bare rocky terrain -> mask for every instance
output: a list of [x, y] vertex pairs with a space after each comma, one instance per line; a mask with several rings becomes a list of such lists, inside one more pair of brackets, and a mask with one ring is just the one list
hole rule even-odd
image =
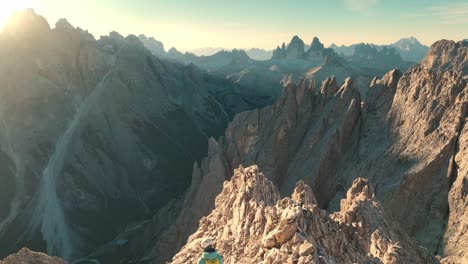
[[437, 263], [436, 259], [426, 250], [413, 242], [398, 227], [387, 221], [383, 206], [375, 199], [374, 190], [367, 180], [360, 178], [356, 179], [341, 202], [341, 209], [330, 215], [319, 208], [311, 188], [301, 181], [297, 183], [291, 197], [281, 198], [276, 186], [259, 171], [257, 165], [252, 167], [236, 169], [230, 181], [225, 184], [222, 192], [216, 199], [215, 208], [208, 216], [201, 219], [199, 228], [189, 239], [187, 243], [173, 259], [171, 263], [177, 264], [190, 263], [197, 263], [200, 253], [199, 244], [202, 237], [212, 237], [216, 242], [217, 249], [224, 257], [224, 262], [228, 264], [239, 263], [383, 263]]
[[[231, 171], [241, 165], [247, 166], [256, 165], [279, 189], [282, 196], [293, 192], [296, 182], [302, 180], [312, 188], [319, 208], [332, 212], [339, 211], [341, 199], [346, 196], [346, 191], [358, 177], [365, 177], [375, 188], [375, 198], [381, 202], [389, 220], [398, 223], [403, 231], [435, 255], [439, 255], [443, 263], [465, 263], [468, 257], [466, 246], [466, 171], [464, 165], [466, 158], [466, 124], [468, 105], [467, 82], [462, 78], [466, 73], [464, 66], [468, 60], [466, 53], [468, 42], [442, 41], [434, 44], [425, 60], [413, 66], [405, 74], [394, 69], [381, 78], [373, 79], [367, 100], [362, 100], [353, 80], [348, 78], [340, 87], [334, 78], [325, 79], [317, 93], [313, 82], [287, 86], [281, 97], [271, 106], [238, 114], [227, 128], [225, 135], [217, 141], [210, 140], [210, 155], [194, 170], [192, 184], [180, 219], [169, 232], [187, 236], [198, 229], [197, 216], [209, 214], [215, 208], [214, 195], [204, 190], [222, 189], [222, 182], [231, 178]], [[153, 250], [160, 256], [164, 255], [157, 243]], [[176, 242], [176, 248], [184, 244], [183, 239]], [[162, 240], [162, 244], [167, 245], [175, 241]]]
[[43, 253], [34, 252], [26, 248], [23, 248], [17, 253], [11, 255], [6, 258], [2, 261], [0, 259], [0, 264], [67, 264], [68, 262], [56, 257], [51, 257]]
[[[26, 247], [80, 263], [194, 263], [200, 255], [199, 240], [211, 235], [228, 263], [431, 263], [468, 264], [468, 125], [468, 42], [444, 40], [434, 43], [422, 61], [410, 67], [394, 50], [361, 45], [353, 58], [343, 58], [315, 38], [309, 46], [297, 37], [275, 50], [271, 60], [260, 62], [252, 60], [242, 50], [224, 51], [204, 58], [165, 50], [162, 43], [142, 35], [124, 37], [114, 32], [97, 40], [87, 32], [61, 19], [52, 29], [43, 17], [28, 9], [15, 15], [0, 37], [0, 79], [4, 80], [0, 92], [0, 254], [7, 257], [2, 263], [65, 263], [61, 260], [20, 248]], [[167, 58], [168, 53], [194, 61], [188, 64]]]

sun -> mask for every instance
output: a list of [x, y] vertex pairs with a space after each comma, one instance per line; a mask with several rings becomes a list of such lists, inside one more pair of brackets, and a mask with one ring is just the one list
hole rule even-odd
[[20, 10], [28, 8], [33, 8], [36, 1], [37, 0], [0, 0], [0, 31], [2, 31], [11, 13], [17, 10]]

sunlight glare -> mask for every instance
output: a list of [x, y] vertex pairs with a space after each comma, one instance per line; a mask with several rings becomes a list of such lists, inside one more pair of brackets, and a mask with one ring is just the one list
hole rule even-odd
[[33, 8], [35, 0], [0, 0], [0, 31], [2, 31], [6, 24], [11, 13], [15, 11], [24, 9], [29, 8]]

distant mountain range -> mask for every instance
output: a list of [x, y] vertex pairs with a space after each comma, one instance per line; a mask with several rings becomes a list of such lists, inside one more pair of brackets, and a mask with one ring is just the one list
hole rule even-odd
[[355, 80], [360, 91], [364, 97], [367, 92], [368, 84], [374, 76], [381, 76], [390, 70], [396, 68], [406, 71], [413, 63], [403, 60], [399, 52], [393, 47], [378, 48], [372, 45], [362, 44], [352, 46], [353, 50], [357, 48], [357, 52], [351, 56], [341, 55], [332, 48], [326, 48], [316, 36], [309, 45], [296, 35], [288, 42], [284, 42], [271, 52], [260, 49], [241, 50], [235, 49], [231, 51], [223, 50], [208, 56], [201, 56], [188, 52], [182, 53], [174, 47], [163, 53], [163, 44], [155, 39], [139, 36], [142, 43], [155, 55], [164, 59], [181, 63], [187, 65], [193, 64], [198, 67], [222, 78], [226, 78], [240, 85], [246, 89], [254, 91], [258, 95], [263, 95], [266, 101], [270, 101], [281, 93], [283, 85], [291, 81], [298, 82], [303, 78], [315, 81], [319, 83], [325, 80], [330, 76], [334, 75], [338, 82], [343, 82], [346, 77], [352, 76]]
[[198, 56], [209, 56], [219, 52], [223, 50], [225, 50], [225, 48], [221, 47], [203, 47], [199, 48], [188, 50], [189, 53], [192, 53]]
[[[419, 62], [425, 55], [429, 49], [429, 47], [422, 44], [414, 37], [409, 37], [407, 38], [403, 38], [389, 45], [381, 45], [369, 43], [358, 43], [347, 46], [343, 45], [339, 46], [335, 44], [331, 44], [329, 47], [336, 51], [340, 55], [345, 57], [354, 55], [355, 47], [361, 44], [367, 44], [376, 47], [378, 51], [385, 47], [390, 47], [395, 48], [402, 58], [404, 60], [410, 62]], [[258, 48], [251, 48], [249, 49], [239, 49], [246, 52], [246, 53], [251, 59], [264, 61], [271, 59], [273, 55], [273, 50], [269, 50]], [[164, 50], [164, 45], [159, 41], [151, 37], [147, 38], [145, 35], [140, 35], [139, 38], [153, 53], [162, 54], [161, 49]], [[195, 49], [187, 51], [188, 54], [192, 54], [198, 56], [210, 56], [222, 51], [231, 50], [223, 47], [204, 47]], [[304, 51], [309, 50], [310, 45], [304, 43]], [[285, 48], [288, 48], [289, 43], [285, 43]]]
[[[418, 62], [424, 58], [429, 49], [430, 48], [420, 43], [417, 39], [413, 37], [403, 38], [396, 42], [389, 45], [366, 44], [376, 48], [380, 50], [386, 47], [395, 48], [396, 50], [401, 56], [403, 60], [411, 62]], [[338, 46], [334, 44], [330, 45], [330, 48], [334, 49], [335, 51], [343, 56], [353, 56], [356, 46], [364, 44], [363, 42], [358, 44], [354, 44], [349, 46]]]
[[[272, 54], [272, 50], [267, 50], [259, 48], [251, 48], [249, 49], [240, 49], [244, 51], [245, 51], [248, 56], [253, 59], [258, 60], [267, 60], [271, 58]], [[215, 54], [221, 51], [230, 50], [222, 47], [202, 47], [204, 48], [200, 48], [189, 50], [187, 52], [192, 53], [198, 56], [210, 56]]]

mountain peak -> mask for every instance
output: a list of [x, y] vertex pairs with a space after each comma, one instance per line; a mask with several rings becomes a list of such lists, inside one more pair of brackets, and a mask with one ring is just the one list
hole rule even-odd
[[123, 40], [124, 38], [121, 34], [116, 31], [113, 31], [109, 33], [109, 37], [112, 39], [119, 40]]
[[468, 75], [468, 42], [462, 41], [457, 42], [450, 40], [445, 40], [445, 39], [436, 42], [432, 45], [427, 53], [426, 57], [420, 63], [427, 69], [445, 71], [449, 70], [457, 72], [462, 75]]
[[415, 37], [411, 36], [408, 38], [411, 42], [412, 42], [416, 44], [419, 43], [420, 45], [420, 43]]
[[324, 49], [324, 46], [317, 37], [314, 37], [312, 42], [311, 45], [310, 49], [311, 51], [315, 51], [316, 52], [321, 50]]
[[286, 50], [286, 58], [289, 59], [302, 59], [304, 56], [305, 55], [304, 46], [305, 45], [302, 39], [300, 39], [297, 35], [292, 38], [290, 43]]
[[29, 9], [20, 10], [13, 12], [8, 19], [7, 23], [4, 29], [4, 33], [15, 35], [22, 35], [41, 34], [45, 31], [50, 30], [50, 26], [45, 18], [35, 13], [35, 11], [31, 8], [27, 8]]
[[303, 40], [296, 35], [294, 35], [291, 40], [290, 43], [290, 44], [295, 43], [300, 43], [302, 42], [303, 44]]
[[153, 37], [147, 37], [146, 35], [142, 34], [141, 33], [138, 37], [138, 38], [144, 45], [144, 46], [152, 52], [152, 54], [159, 56], [164, 56], [165, 52], [164, 48], [164, 44], [160, 41], [157, 40]]
[[182, 53], [175, 48], [176, 47], [171, 47], [168, 51], [167, 53], [171, 55], [178, 56], [183, 55], [183, 53]]
[[411, 37], [403, 38], [399, 40], [392, 45], [396, 46], [408, 45], [417, 46], [423, 46], [419, 41], [419, 40], [412, 36], [409, 36]]
[[302, 39], [301, 39], [296, 35], [294, 36], [293, 36], [290, 42], [287, 46], [283, 41], [283, 43], [281, 47], [282, 48], [278, 47], [273, 51], [273, 55], [272, 58], [275, 59], [304, 59], [305, 55], [305, 53], [304, 49], [305, 45]]
[[139, 37], [138, 38], [141, 40], [148, 40], [148, 38], [145, 34], [141, 34], [137, 36]]
[[[321, 259], [327, 259], [329, 263], [406, 263], [410, 258], [412, 263], [434, 263], [438, 262], [428, 252], [416, 245], [395, 226], [386, 220], [386, 216], [381, 205], [375, 198], [373, 189], [368, 180], [359, 178], [354, 181], [345, 198], [341, 202], [341, 211], [330, 215], [318, 207], [312, 189], [302, 181], [298, 182], [291, 197], [281, 198], [275, 185], [261, 173], [256, 165], [250, 167], [237, 169], [229, 182], [225, 183], [222, 191], [216, 199], [215, 208], [207, 217], [201, 219], [199, 229], [189, 238], [188, 242], [172, 260], [173, 264], [196, 263], [200, 255], [199, 243], [203, 237], [212, 237], [216, 242], [216, 248], [224, 257], [225, 263], [321, 263]], [[392, 262], [387, 261], [388, 255], [392, 255]]]
[[57, 29], [74, 29], [74, 27], [70, 24], [66, 18], [61, 18], [56, 22], [55, 27]]

